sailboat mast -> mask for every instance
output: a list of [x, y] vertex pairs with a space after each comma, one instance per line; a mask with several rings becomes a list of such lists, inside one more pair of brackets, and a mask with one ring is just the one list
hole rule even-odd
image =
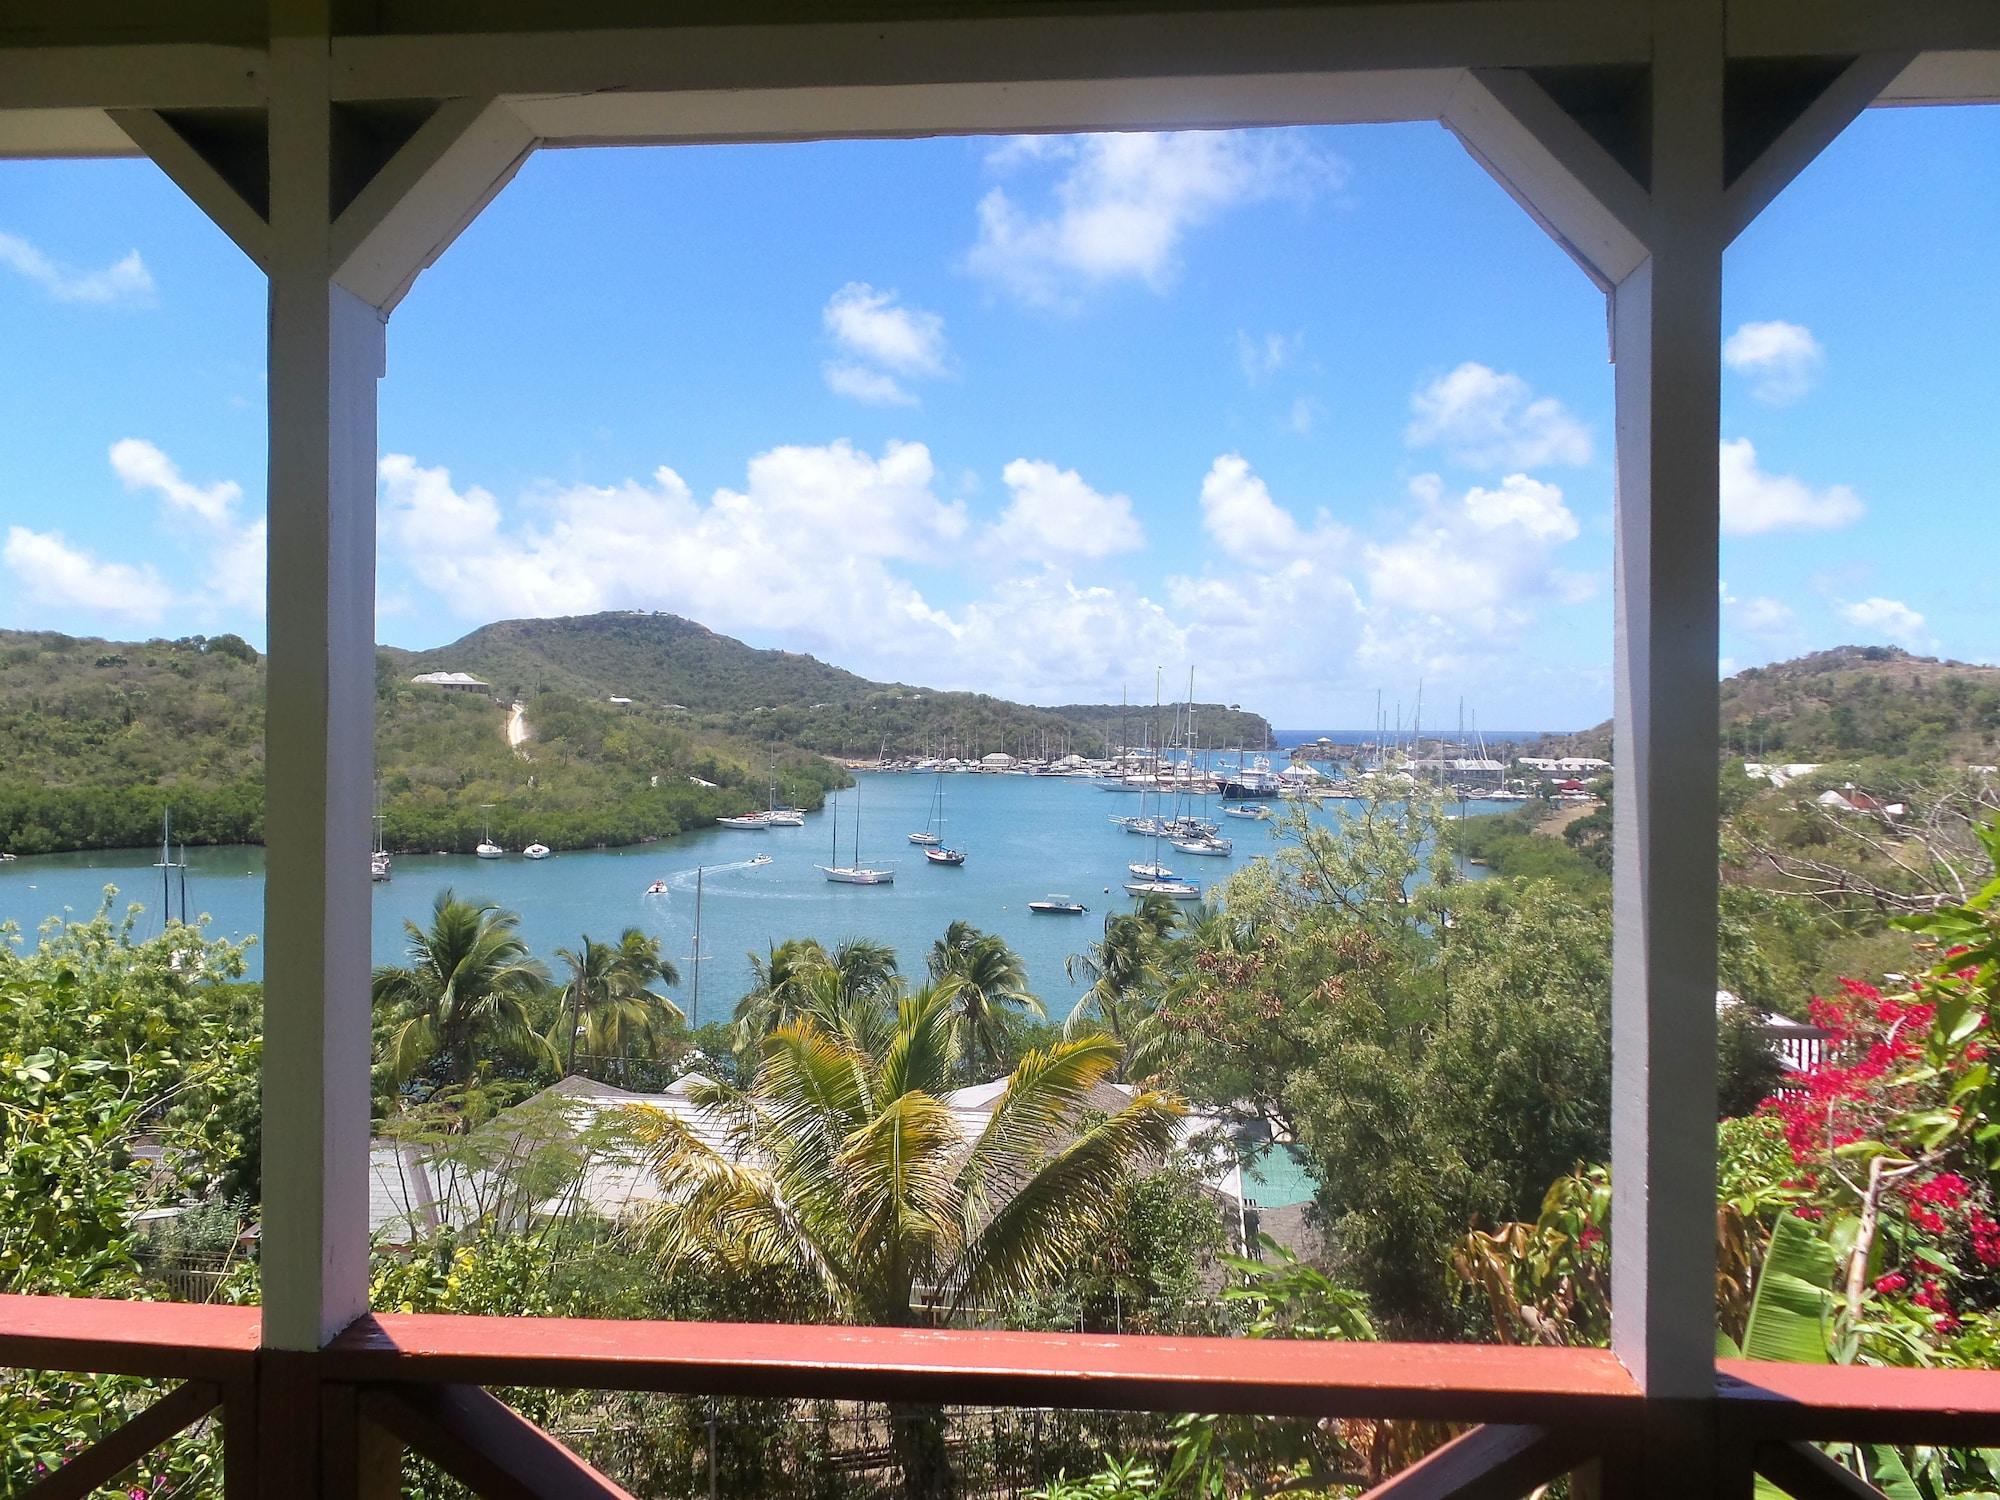
[[703, 867], [697, 866], [696, 900], [692, 952], [692, 963], [693, 971], [690, 1025], [695, 1028], [699, 1027], [699, 1011], [701, 968], [702, 961], [701, 942], [703, 884]]

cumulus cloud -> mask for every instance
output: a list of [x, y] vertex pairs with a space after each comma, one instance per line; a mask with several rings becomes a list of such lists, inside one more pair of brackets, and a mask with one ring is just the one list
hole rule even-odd
[[827, 331], [844, 350], [901, 374], [939, 375], [946, 369], [946, 350], [943, 318], [938, 314], [902, 305], [896, 290], [879, 291], [867, 283], [850, 282], [836, 291], [822, 312]]
[[1473, 487], [1453, 502], [1435, 476], [1421, 476], [1411, 486], [1418, 514], [1405, 536], [1366, 549], [1369, 596], [1377, 606], [1410, 609], [1444, 620], [1461, 619], [1480, 632], [1494, 634], [1525, 624], [1534, 601], [1551, 597], [1572, 601], [1589, 595], [1589, 580], [1556, 567], [1552, 553], [1580, 533], [1559, 487], [1517, 473], [1505, 477], [1496, 488]]
[[151, 566], [134, 566], [102, 560], [70, 544], [59, 532], [37, 532], [18, 525], [10, 527], [0, 557], [14, 574], [24, 598], [46, 607], [83, 609], [138, 619], [156, 619], [173, 599], [170, 590]]
[[1330, 555], [1345, 548], [1350, 535], [1321, 511], [1313, 528], [1302, 527], [1291, 511], [1275, 502], [1266, 484], [1241, 454], [1219, 455], [1202, 481], [1200, 499], [1204, 529], [1223, 554], [1240, 562], [1271, 565], [1308, 551]]
[[1557, 464], [1574, 466], [1589, 462], [1592, 446], [1589, 429], [1553, 397], [1537, 397], [1523, 377], [1469, 361], [1417, 390], [1411, 398], [1412, 419], [1405, 436], [1411, 447], [1441, 446], [1455, 463], [1474, 468], [1531, 470]]
[[979, 237], [965, 259], [967, 268], [1026, 303], [1053, 308], [1074, 308], [1084, 292], [1120, 280], [1135, 280], [1158, 292], [1172, 285], [1187, 234], [1234, 208], [1279, 198], [1304, 200], [1345, 180], [1346, 166], [1296, 135], [1278, 131], [1110, 133], [1064, 138], [1038, 137], [1005, 143], [987, 158], [996, 170], [1061, 168], [1043, 207], [1025, 207], [1003, 186], [992, 187], [978, 205]]
[[871, 405], [886, 406], [912, 406], [918, 404], [918, 398], [893, 376], [857, 363], [842, 361], [828, 361], [822, 367], [823, 379], [831, 392]]
[[1798, 622], [1796, 612], [1784, 602], [1769, 596], [1755, 596], [1740, 598], [1732, 594], [1725, 580], [1718, 587], [1725, 622], [1732, 628], [1767, 641], [1789, 639], [1795, 635]]
[[1063, 470], [1043, 460], [1016, 459], [1005, 466], [1002, 477], [1012, 497], [988, 537], [992, 546], [1005, 555], [1039, 561], [1098, 558], [1143, 547], [1146, 538], [1127, 494], [1102, 494], [1085, 482], [1075, 470]]
[[1810, 531], [1836, 529], [1854, 523], [1864, 515], [1864, 504], [1850, 487], [1840, 484], [1816, 491], [1795, 476], [1769, 474], [1759, 466], [1755, 449], [1749, 439], [1724, 440], [1720, 448], [1721, 530], [1730, 535], [1754, 535], [1783, 531]]
[[1877, 596], [1841, 605], [1840, 614], [1847, 623], [1877, 637], [1909, 647], [1923, 649], [1935, 644], [1928, 632], [1925, 616], [1900, 600]]
[[1744, 323], [1723, 343], [1723, 360], [1730, 369], [1750, 379], [1752, 397], [1769, 404], [1782, 405], [1797, 401], [1808, 391], [1824, 360], [1824, 349], [1808, 328], [1782, 320]]
[[151, 492], [164, 502], [169, 512], [182, 514], [198, 523], [199, 531], [187, 539], [203, 547], [207, 559], [200, 601], [262, 613], [265, 607], [267, 526], [263, 518], [246, 521], [237, 514], [243, 494], [240, 484], [226, 479], [204, 487], [186, 480], [175, 463], [159, 446], [145, 439], [126, 438], [112, 444], [107, 455], [112, 468], [129, 493]]
[[154, 293], [154, 281], [136, 249], [101, 270], [81, 270], [55, 260], [25, 238], [0, 230], [0, 263], [40, 287], [49, 297], [60, 302], [102, 305], [144, 300]]

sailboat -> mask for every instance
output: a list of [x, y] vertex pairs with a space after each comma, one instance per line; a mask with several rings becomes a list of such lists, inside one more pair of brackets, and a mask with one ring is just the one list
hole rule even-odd
[[855, 830], [851, 865], [841, 866], [838, 862], [838, 813], [829, 820], [832, 827], [832, 864], [818, 867], [829, 882], [859, 885], [884, 885], [892, 883], [894, 878], [893, 868], [864, 866], [859, 859], [859, 830], [860, 826], [859, 783], [857, 778], [855, 790]]
[[[1128, 867], [1137, 878], [1125, 884], [1125, 890], [1136, 898], [1155, 893], [1179, 901], [1200, 900], [1200, 886], [1171, 878], [1171, 872], [1165, 870], [1160, 861], [1159, 840], [1165, 829], [1162, 818], [1156, 817], [1149, 820], [1142, 818], [1139, 822], [1150, 825], [1144, 829], [1153, 838], [1153, 855], [1148, 868], [1151, 873], [1141, 876], [1138, 864]], [[1156, 670], [1156, 692], [1155, 721], [1159, 713], [1159, 677]], [[1142, 828], [1128, 824], [1128, 830], [1139, 833]]]
[[374, 833], [374, 847], [370, 855], [370, 880], [377, 883], [389, 882], [392, 877], [392, 862], [390, 854], [387, 850], [384, 834], [384, 817], [380, 810], [379, 786], [378, 784], [376, 809], [373, 815]]
[[483, 824], [482, 838], [475, 850], [476, 856], [482, 859], [494, 859], [502, 857], [505, 853], [504, 849], [492, 842], [490, 834], [490, 813], [492, 804], [482, 805], [482, 811], [488, 814]]
[[802, 827], [806, 821], [803, 810], [788, 805], [780, 806], [776, 799], [776, 788], [775, 763], [770, 766], [769, 804], [765, 817], [766, 825], [772, 827]]
[[943, 846], [942, 829], [944, 818], [944, 774], [941, 769], [937, 774], [933, 795], [931, 813], [924, 832], [909, 834], [910, 842], [925, 846], [921, 851], [929, 864], [950, 867], [964, 866], [967, 855], [962, 849]]

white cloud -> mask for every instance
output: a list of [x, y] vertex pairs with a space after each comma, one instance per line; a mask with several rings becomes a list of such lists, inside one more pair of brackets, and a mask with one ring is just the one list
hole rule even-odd
[[101, 561], [84, 550], [71, 546], [59, 532], [36, 532], [22, 526], [11, 526], [0, 556], [19, 581], [24, 597], [36, 603], [57, 608], [76, 608], [142, 619], [157, 618], [172, 600], [171, 592], [152, 567]]
[[1723, 360], [1730, 369], [1751, 379], [1751, 393], [1756, 399], [1774, 405], [1790, 404], [1806, 394], [1824, 360], [1824, 349], [1808, 328], [1781, 320], [1744, 323], [1723, 343]]
[[1295, 398], [1287, 414], [1286, 425], [1294, 434], [1303, 437], [1310, 435], [1324, 409], [1323, 405], [1317, 398], [1307, 395], [1301, 395]]
[[1590, 430], [1553, 397], [1536, 397], [1523, 378], [1469, 360], [1415, 392], [1411, 399], [1412, 419], [1405, 436], [1411, 447], [1441, 445], [1454, 461], [1466, 467], [1529, 470], [1555, 464], [1577, 466], [1589, 462], [1592, 448]]
[[126, 438], [111, 445], [108, 457], [113, 469], [128, 491], [154, 490], [172, 506], [191, 512], [209, 523], [225, 521], [242, 494], [241, 487], [233, 481], [222, 481], [204, 488], [185, 481], [173, 461], [156, 445], [144, 439]]
[[847, 352], [901, 374], [937, 376], [947, 369], [944, 324], [939, 314], [901, 305], [896, 290], [880, 291], [866, 283], [852, 281], [836, 291], [822, 312], [827, 330]]
[[1797, 633], [1797, 613], [1784, 602], [1769, 596], [1739, 598], [1731, 593], [1725, 580], [1719, 584], [1720, 601], [1725, 620], [1732, 628], [1768, 641], [1790, 639]]
[[1574, 540], [1578, 534], [1578, 523], [1563, 501], [1562, 491], [1554, 485], [1534, 480], [1523, 474], [1508, 475], [1496, 490], [1473, 487], [1462, 501], [1468, 518], [1481, 532], [1492, 533], [1514, 526], [1538, 544], [1558, 544]]
[[1344, 550], [1351, 538], [1322, 511], [1312, 531], [1302, 527], [1291, 511], [1275, 502], [1266, 484], [1241, 454], [1218, 455], [1202, 482], [1200, 497], [1204, 528], [1221, 552], [1237, 561], [1268, 567], [1307, 551], [1328, 555]]
[[918, 398], [893, 376], [856, 363], [844, 361], [828, 361], [822, 367], [823, 379], [831, 392], [871, 405], [890, 406], [912, 406], [918, 404]]
[[204, 487], [185, 480], [176, 463], [157, 445], [145, 439], [127, 438], [111, 444], [107, 458], [128, 492], [153, 492], [170, 510], [191, 517], [200, 524], [200, 531], [185, 538], [204, 547], [207, 558], [202, 595], [194, 602], [221, 605], [263, 614], [266, 600], [266, 522], [261, 518], [246, 523], [237, 516], [243, 493], [240, 484], [226, 479]]
[[1552, 597], [1571, 601], [1589, 595], [1590, 581], [1556, 567], [1551, 554], [1580, 533], [1559, 488], [1519, 473], [1507, 476], [1496, 489], [1473, 487], [1455, 502], [1448, 501], [1435, 476], [1421, 476], [1411, 486], [1420, 514], [1402, 539], [1366, 549], [1370, 601], [1379, 607], [1419, 611], [1442, 620], [1461, 619], [1476, 631], [1492, 636], [1525, 623], [1535, 600]]
[[60, 263], [20, 236], [0, 231], [0, 266], [6, 266], [37, 285], [56, 301], [102, 305], [123, 301], [135, 301], [150, 297], [154, 290], [153, 281], [137, 249], [101, 270], [85, 271]]
[[1238, 363], [1246, 379], [1254, 384], [1276, 373], [1295, 361], [1302, 351], [1304, 339], [1302, 331], [1289, 334], [1270, 332], [1255, 337], [1240, 328], [1236, 335]]
[[1039, 561], [1093, 559], [1142, 547], [1146, 538], [1127, 495], [1098, 493], [1073, 470], [1063, 470], [1043, 460], [1015, 459], [1002, 472], [1012, 498], [989, 535], [991, 545], [1006, 555]]
[[987, 158], [995, 169], [1018, 169], [1029, 164], [1062, 166], [1045, 209], [1026, 209], [1001, 185], [990, 189], [978, 206], [979, 236], [966, 258], [967, 268], [1029, 304], [1059, 308], [1074, 307], [1083, 291], [1128, 278], [1161, 292], [1173, 282], [1186, 234], [1234, 207], [1283, 197], [1303, 200], [1345, 180], [1346, 165], [1295, 135], [1277, 131], [1209, 132], [1107, 133], [1065, 138], [1040, 137], [1005, 144]]
[[1781, 531], [1833, 530], [1854, 523], [1864, 515], [1864, 504], [1850, 487], [1838, 484], [1817, 492], [1795, 476], [1769, 474], [1758, 465], [1755, 449], [1749, 439], [1724, 440], [1720, 448], [1721, 528], [1730, 535], [1755, 535]]
[[1840, 614], [1846, 622], [1878, 637], [1914, 648], [1927, 648], [1935, 644], [1928, 632], [1925, 616], [1899, 600], [1876, 596], [1840, 606]]

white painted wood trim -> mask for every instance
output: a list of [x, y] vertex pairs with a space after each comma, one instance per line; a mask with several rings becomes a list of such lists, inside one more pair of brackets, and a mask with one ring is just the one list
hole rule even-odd
[[386, 312], [392, 310], [413, 283], [512, 178], [535, 145], [535, 138], [519, 115], [504, 103], [483, 99], [454, 99], [446, 101], [349, 205], [331, 229], [334, 277], [364, 300]]
[[46, 109], [0, 109], [0, 159], [115, 158], [141, 156], [128, 135], [115, 124], [105, 110], [93, 108], [54, 108]]
[[[1886, 86], [1876, 103], [1883, 106], [1952, 105], [2000, 102], [2000, 45], [1991, 50], [1937, 51], [1924, 53], [1914, 58], [1899, 76]], [[2000, 16], [2000, 5], [1994, 5], [1995, 14]]]
[[164, 171], [261, 270], [268, 267], [270, 233], [268, 224], [183, 136], [152, 110], [111, 110], [110, 119], [139, 149]]
[[1263, 8], [1245, 6], [1148, 14], [1067, 14], [857, 23], [667, 27], [639, 30], [346, 37], [333, 40], [335, 97], [350, 99], [600, 92], [652, 92], [1190, 79], [1278, 72], [1418, 71], [1463, 67], [1643, 62], [1647, 52], [1644, 9], [1600, 0], [1436, 0], [1436, 4], [1393, 2]]
[[1606, 291], [1630, 275], [1645, 257], [1651, 205], [1641, 185], [1528, 75], [1517, 70], [1481, 69], [1467, 72], [1449, 100], [1442, 121], [1490, 174]]
[[273, 47], [269, 396], [269, 548], [262, 1285], [264, 1343], [285, 1350], [318, 1348], [367, 1309], [371, 891], [367, 870], [373, 759], [376, 383], [382, 371], [384, 327], [381, 312], [332, 281], [329, 216], [331, 124], [323, 41], [278, 41]]
[[0, 48], [0, 104], [9, 109], [257, 107], [266, 102], [268, 78], [267, 53], [261, 48], [231, 45], [138, 43], [110, 45]]

